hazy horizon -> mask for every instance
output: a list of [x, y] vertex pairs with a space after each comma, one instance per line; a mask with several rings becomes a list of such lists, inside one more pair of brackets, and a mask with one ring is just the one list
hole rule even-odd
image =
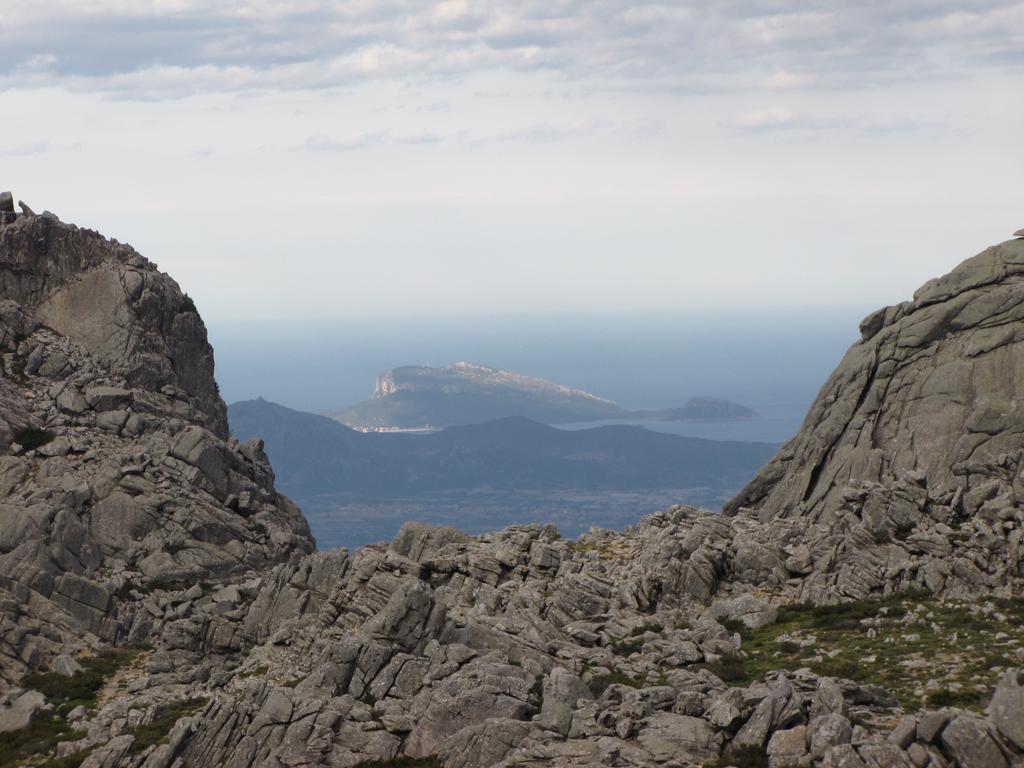
[[402, 365], [444, 366], [461, 360], [490, 365], [580, 388], [634, 409], [680, 406], [691, 396], [721, 396], [790, 420], [799, 419], [851, 343], [858, 339], [858, 322], [875, 306], [843, 306], [803, 308], [744, 308], [602, 313], [535, 313], [480, 316], [348, 318], [329, 323], [279, 319], [211, 323], [210, 336], [215, 349], [216, 375], [227, 403], [261, 397], [294, 409], [320, 414], [370, 398], [377, 374]]

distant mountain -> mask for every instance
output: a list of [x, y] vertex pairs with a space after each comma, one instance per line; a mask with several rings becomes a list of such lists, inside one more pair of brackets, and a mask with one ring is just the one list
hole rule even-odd
[[573, 431], [561, 430], [519, 417], [449, 428], [428, 434], [358, 432], [326, 417], [297, 411], [260, 399], [231, 404], [228, 411], [232, 433], [241, 440], [262, 437], [276, 472], [280, 489], [299, 499], [322, 493], [348, 492], [356, 494], [397, 496], [451, 490], [655, 489], [692, 487], [739, 488], [776, 450], [773, 444], [711, 441], [650, 431], [637, 426], [610, 426]]
[[759, 418], [754, 411], [736, 403], [712, 398], [692, 398], [684, 407], [655, 411], [630, 411], [612, 401], [572, 387], [487, 366], [462, 362], [442, 368], [407, 366], [393, 369], [378, 376], [372, 399], [326, 415], [344, 424], [362, 429], [441, 427], [474, 424], [503, 418], [520, 417], [547, 424], [599, 421], [634, 418], [679, 421], [729, 420]]

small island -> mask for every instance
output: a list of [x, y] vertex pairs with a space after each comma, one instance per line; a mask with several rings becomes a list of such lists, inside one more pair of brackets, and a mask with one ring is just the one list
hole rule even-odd
[[750, 408], [728, 400], [708, 397], [692, 397], [681, 407], [658, 410], [630, 410], [609, 399], [566, 385], [480, 364], [460, 362], [446, 367], [406, 366], [395, 368], [378, 376], [372, 398], [352, 406], [324, 414], [347, 426], [365, 431], [423, 430], [465, 425], [516, 417], [551, 425], [573, 423], [630, 420], [655, 421], [729, 421], [759, 419], [759, 415]]

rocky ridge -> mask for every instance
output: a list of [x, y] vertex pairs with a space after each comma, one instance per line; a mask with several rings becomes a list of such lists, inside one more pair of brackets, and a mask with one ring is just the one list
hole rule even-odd
[[[1018, 245], [1001, 245], [920, 292], [914, 303], [875, 315], [794, 438], [722, 517], [684, 506], [665, 510], [622, 532], [592, 531], [576, 541], [564, 541], [553, 527], [523, 526], [474, 538], [453, 529], [408, 524], [394, 541], [355, 551], [315, 552], [300, 513], [273, 489], [273, 475], [257, 441], [239, 445], [225, 436], [203, 326], [174, 282], [129, 248], [43, 215], [17, 216], [0, 228], [4, 368], [0, 400], [7, 454], [0, 459], [0, 740], [48, 725], [63, 734], [38, 751], [0, 759], [0, 765], [43, 764], [43, 753], [91, 768], [350, 766], [405, 757], [445, 768], [485, 766], [953, 766], [985, 768], [1024, 764], [1024, 650], [1016, 634], [1024, 582], [1020, 548], [1024, 517], [1014, 493], [1022, 442], [1007, 408], [986, 405], [1014, 402], [1015, 379], [996, 370], [1016, 362], [1016, 337], [979, 352], [994, 327], [1015, 329]], [[964, 626], [998, 617], [1003, 654], [991, 662], [992, 701], [931, 706], [926, 683], [902, 696], [836, 662], [827, 644], [849, 630], [860, 636], [957, 643], [957, 626], [939, 626], [947, 614]], [[82, 681], [112, 646], [135, 646], [77, 707], [60, 686]], [[988, 423], [968, 450], [944, 424], [951, 412], [957, 425]], [[861, 606], [836, 625], [827, 612], [799, 604]], [[127, 333], [112, 347], [94, 327], [110, 319]], [[971, 363], [965, 371], [933, 379], [912, 371], [955, 371], [958, 353]], [[785, 623], [803, 611], [814, 618], [805, 628]], [[930, 658], [919, 653], [911, 660], [926, 678]]]

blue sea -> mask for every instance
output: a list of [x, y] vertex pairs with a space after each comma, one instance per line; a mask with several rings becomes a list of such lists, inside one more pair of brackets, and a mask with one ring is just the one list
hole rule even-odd
[[764, 418], [753, 422], [645, 424], [649, 428], [714, 439], [782, 442], [796, 432], [811, 401], [849, 345], [856, 340], [858, 323], [873, 307], [847, 306], [824, 308], [750, 308], [638, 313], [560, 313], [513, 315], [269, 320], [243, 323], [222, 321], [208, 329], [216, 351], [217, 377], [227, 402], [260, 397], [311, 413], [334, 410], [370, 397], [377, 374], [400, 365], [441, 366], [464, 360], [494, 366], [580, 388], [635, 410], [678, 406], [694, 395], [728, 398], [756, 409]]

